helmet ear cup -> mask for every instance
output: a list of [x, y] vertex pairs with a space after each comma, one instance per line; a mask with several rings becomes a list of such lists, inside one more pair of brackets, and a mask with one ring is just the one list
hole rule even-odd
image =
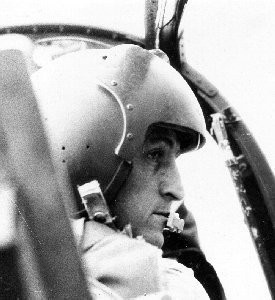
[[[59, 72], [48, 71], [41, 69], [32, 77], [34, 86], [38, 95], [39, 103], [39, 107], [46, 127], [52, 150], [53, 157], [56, 163], [62, 168], [67, 168], [70, 180], [73, 185], [80, 185], [90, 181], [96, 179], [100, 182], [102, 190], [106, 188], [111, 180], [122, 159], [115, 155], [114, 151], [121, 138], [123, 130], [123, 117], [118, 103], [108, 91], [99, 86], [95, 78], [77, 75], [81, 72], [81, 68], [72, 64], [71, 70], [67, 67], [69, 74], [65, 74], [61, 77]], [[60, 71], [61, 66], [57, 71]]]

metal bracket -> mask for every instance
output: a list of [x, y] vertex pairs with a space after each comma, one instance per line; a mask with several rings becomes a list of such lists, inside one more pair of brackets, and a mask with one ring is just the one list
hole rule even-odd
[[215, 137], [215, 138], [225, 157], [225, 161], [228, 167], [238, 164], [238, 162], [231, 149], [226, 128], [226, 126], [225, 122], [226, 118], [223, 114], [219, 113], [217, 113], [211, 115], [212, 119], [212, 125], [210, 130], [210, 134]]
[[225, 163], [229, 170], [242, 206], [245, 216], [247, 211], [252, 209], [250, 205], [246, 194], [246, 190], [243, 184], [242, 176], [244, 171], [247, 169], [248, 165], [243, 155], [236, 157], [232, 151], [228, 137], [226, 126], [226, 118], [222, 113], [211, 114], [212, 120], [212, 124], [210, 132], [212, 136], [214, 136], [224, 156]]
[[215, 138], [224, 155], [225, 161], [228, 168], [235, 166], [241, 174], [242, 175], [248, 168], [248, 164], [244, 156], [244, 155], [235, 156], [231, 148], [228, 136], [227, 131], [226, 125], [231, 124], [238, 121], [239, 117], [233, 114], [231, 119], [221, 113], [211, 114], [212, 120], [212, 125], [210, 130], [210, 134]]

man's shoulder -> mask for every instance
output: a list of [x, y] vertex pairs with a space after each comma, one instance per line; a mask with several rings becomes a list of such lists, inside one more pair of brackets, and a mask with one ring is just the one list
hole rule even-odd
[[93, 221], [85, 222], [84, 230], [82, 240], [82, 251], [86, 252], [89, 248], [93, 247], [96, 249], [104, 246], [113, 244], [117, 247], [123, 247], [128, 249], [134, 247], [146, 249], [151, 252], [154, 252], [161, 256], [162, 255], [162, 251], [156, 247], [146, 242], [141, 238], [131, 238], [126, 234], [115, 230], [103, 224]]
[[88, 274], [95, 278], [124, 297], [135, 297], [139, 295], [141, 291], [144, 293], [154, 293], [160, 290], [161, 286], [160, 271], [160, 261], [162, 258], [162, 251], [156, 247], [142, 240], [131, 238], [124, 234], [111, 229], [104, 225], [94, 222], [87, 222], [85, 226], [82, 249], [83, 253], [84, 265]]

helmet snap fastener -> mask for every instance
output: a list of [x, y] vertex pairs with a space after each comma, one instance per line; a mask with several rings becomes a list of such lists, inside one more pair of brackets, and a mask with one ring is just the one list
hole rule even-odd
[[114, 80], [112, 80], [111, 83], [112, 86], [117, 86], [117, 82]]
[[132, 133], [128, 133], [126, 137], [127, 137], [128, 140], [132, 140], [133, 138], [133, 134]]
[[126, 106], [127, 110], [132, 111], [134, 108], [135, 107], [131, 104], [127, 104]]

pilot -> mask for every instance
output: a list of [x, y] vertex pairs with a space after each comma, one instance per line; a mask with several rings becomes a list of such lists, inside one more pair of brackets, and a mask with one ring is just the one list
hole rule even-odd
[[[177, 158], [186, 152], [198, 149], [205, 143], [205, 124], [201, 109], [189, 86], [175, 70], [162, 58], [152, 52], [135, 45], [120, 45], [110, 49], [98, 50], [86, 50], [66, 55], [58, 59], [36, 72], [32, 78], [34, 87], [39, 99], [39, 106], [47, 131], [56, 166], [66, 172], [75, 195], [77, 206], [75, 216], [84, 217], [84, 230], [79, 242], [83, 256], [83, 263], [92, 288], [94, 278], [108, 288], [113, 294], [126, 299], [133, 298], [168, 296], [164, 299], [209, 299], [205, 291], [193, 275], [192, 271], [172, 258], [164, 258], [162, 250], [165, 235], [164, 231], [170, 221], [170, 231], [181, 232], [184, 238], [184, 226], [182, 220], [170, 213], [179, 208], [186, 220], [185, 226], [189, 231], [189, 245], [199, 248], [194, 220], [183, 204], [184, 192], [177, 164]], [[166, 254], [174, 247], [170, 240], [166, 244]]]

